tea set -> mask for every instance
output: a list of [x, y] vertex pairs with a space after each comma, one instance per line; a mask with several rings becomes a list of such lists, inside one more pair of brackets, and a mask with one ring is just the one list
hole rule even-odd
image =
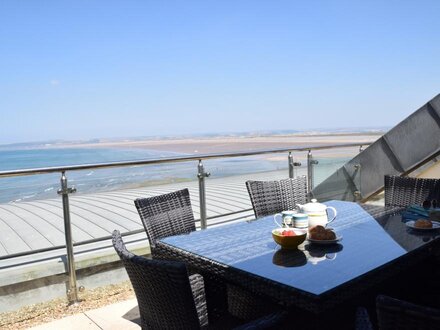
[[[298, 210], [288, 210], [274, 215], [274, 221], [277, 226], [272, 232], [273, 239], [284, 249], [290, 249], [294, 250], [305, 241], [309, 233], [309, 229], [319, 226], [326, 228], [328, 224], [335, 220], [337, 213], [336, 208], [319, 203], [316, 199], [312, 199], [309, 203], [301, 205], [298, 204]], [[328, 257], [325, 252], [323, 256], [310, 255], [308, 258], [314, 264], [325, 259], [334, 259], [337, 254], [330, 254]], [[330, 243], [334, 244], [341, 240], [342, 236], [337, 236], [337, 239], [329, 241], [320, 241], [309, 239], [309, 243], [313, 244], [326, 245]], [[305, 253], [310, 254], [307, 250]], [[331, 230], [327, 228], [326, 230]]]
[[[319, 203], [316, 199], [312, 199], [310, 203], [304, 204], [298, 204], [299, 211], [284, 211], [280, 213], [274, 215], [274, 220], [278, 227], [311, 228], [318, 225], [325, 227], [335, 219], [337, 215], [337, 210], [333, 207], [327, 206], [324, 204]], [[333, 213], [331, 218], [329, 220], [328, 211], [330, 209]], [[281, 224], [276, 220], [281, 217]]]

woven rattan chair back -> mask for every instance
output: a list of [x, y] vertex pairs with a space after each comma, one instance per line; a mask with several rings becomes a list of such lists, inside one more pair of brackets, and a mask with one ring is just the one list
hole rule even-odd
[[284, 210], [291, 210], [295, 208], [297, 204], [303, 204], [307, 202], [307, 179], [305, 176], [302, 176], [291, 179], [286, 179], [278, 181], [247, 181], [246, 185], [254, 211], [256, 218], [278, 213]]
[[115, 230], [113, 233], [113, 244], [116, 251], [123, 262], [135, 292], [140, 312], [142, 329], [196, 329], [200, 328], [199, 320], [185, 264], [179, 262], [147, 259], [143, 257], [135, 255], [127, 250], [119, 232]]
[[156, 241], [161, 238], [190, 232], [196, 230], [194, 217], [191, 205], [189, 192], [188, 189], [181, 190], [166, 194], [147, 198], [136, 199], [134, 203], [137, 209], [145, 229], [152, 249], [154, 249]]
[[421, 204], [426, 200], [440, 200], [440, 179], [431, 179], [417, 178], [393, 176], [386, 175], [384, 184], [385, 196], [385, 206], [398, 206], [405, 207], [414, 204]]
[[383, 330], [400, 329], [416, 329], [420, 330], [435, 329], [440, 329], [440, 310], [412, 304], [407, 302], [381, 295], [377, 297], [376, 302], [377, 313], [379, 329]]

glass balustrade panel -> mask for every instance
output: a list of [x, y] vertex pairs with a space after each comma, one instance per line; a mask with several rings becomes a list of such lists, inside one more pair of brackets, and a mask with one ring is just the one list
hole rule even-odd
[[341, 200], [356, 201], [360, 199], [361, 167], [349, 161], [359, 153], [358, 148], [341, 148], [339, 149], [333, 149], [313, 151], [311, 164], [311, 178], [312, 196], [321, 201], [336, 199]]
[[[271, 153], [269, 154], [232, 158], [226, 158], [209, 160], [203, 161], [205, 170], [211, 173], [210, 177], [205, 181], [206, 191], [206, 197], [208, 224], [211, 225], [247, 219], [254, 219], [254, 214], [245, 182], [249, 180], [266, 181], [279, 180], [289, 178], [288, 153]], [[306, 174], [305, 162], [302, 162], [302, 167], [295, 167], [295, 175]], [[297, 161], [295, 154], [294, 160]]]
[[64, 232], [64, 225], [61, 200], [56, 191], [60, 188], [60, 176], [57, 174], [45, 174], [43, 175], [37, 175], [17, 177], [8, 177], [0, 178], [0, 258], [5, 258], [17, 254], [28, 253], [39, 250], [45, 250], [65, 245]]

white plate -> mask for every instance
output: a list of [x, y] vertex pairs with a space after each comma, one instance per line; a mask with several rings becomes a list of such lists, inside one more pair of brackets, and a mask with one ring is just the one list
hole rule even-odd
[[406, 226], [407, 226], [415, 230], [427, 231], [431, 230], [435, 230], [440, 228], [440, 223], [435, 221], [432, 221], [433, 226], [431, 227], [433, 228], [418, 228], [414, 226], [415, 221], [408, 221], [407, 223], [406, 221]]
[[337, 239], [331, 240], [319, 240], [308, 238], [308, 241], [314, 244], [323, 245], [328, 245], [337, 243], [342, 240], [342, 235], [340, 235], [335, 238]]

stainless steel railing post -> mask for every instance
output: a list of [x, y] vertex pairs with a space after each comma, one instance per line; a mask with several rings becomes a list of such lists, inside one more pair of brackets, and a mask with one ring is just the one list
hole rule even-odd
[[70, 305], [79, 302], [78, 295], [78, 290], [77, 286], [75, 264], [74, 260], [73, 245], [71, 227], [69, 204], [68, 194], [76, 192], [76, 190], [74, 187], [70, 188], [67, 185], [67, 178], [63, 170], [61, 177], [61, 188], [58, 192], [58, 194], [62, 195], [63, 211], [64, 223], [65, 235], [67, 254], [67, 260], [69, 283], [68, 282], [67, 297]]
[[312, 155], [311, 150], [309, 150], [307, 156], [307, 169], [308, 187], [308, 193], [310, 194], [312, 189], [313, 179], [313, 170], [311, 162], [312, 158]]
[[205, 172], [203, 164], [201, 159], [199, 159], [198, 168], [198, 172], [199, 190], [200, 210], [200, 214], [201, 228], [206, 230], [207, 224], [206, 200], [205, 185], [205, 178], [210, 176], [210, 172]]
[[[355, 167], [354, 168], [353, 181], [357, 189], [353, 192], [354, 200], [356, 201], [360, 201], [362, 198], [362, 191], [361, 186], [362, 182], [361, 173], [361, 164], [357, 164], [353, 166]], [[355, 179], [358, 178], [357, 180]]]
[[[361, 166], [362, 165], [358, 164], [354, 166], [355, 170], [355, 175], [354, 173], [355, 178], [357, 175], [359, 178], [358, 184], [356, 184], [357, 188], [357, 190], [353, 192], [354, 198], [356, 201], [360, 201], [362, 199], [362, 195], [361, 190], [362, 192], [361, 185], [362, 181], [361, 174]], [[360, 145], [359, 148], [359, 153], [361, 153], [364, 149], [363, 150], [363, 145]]]
[[289, 178], [294, 178], [294, 171], [293, 156], [291, 152], [289, 152], [288, 159], [289, 176]]
[[293, 157], [292, 152], [289, 151], [288, 160], [289, 174], [289, 178], [294, 178], [295, 176], [295, 167], [301, 166], [301, 163], [299, 162], [294, 162], [294, 161]]
[[308, 187], [308, 191], [310, 196], [312, 190], [314, 186], [314, 175], [313, 166], [319, 163], [318, 162], [318, 161], [313, 159], [313, 156], [311, 150], [309, 150], [307, 156], [307, 167]]

